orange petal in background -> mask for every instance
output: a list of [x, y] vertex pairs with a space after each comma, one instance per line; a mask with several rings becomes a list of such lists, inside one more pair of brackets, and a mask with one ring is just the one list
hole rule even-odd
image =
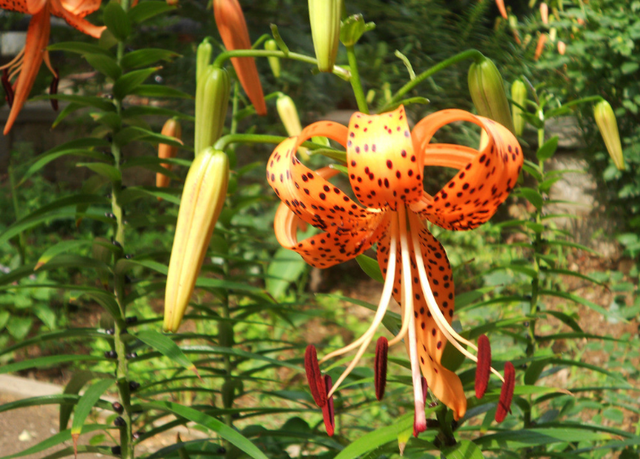
[[[240, 5], [237, 0], [214, 0], [213, 4], [215, 20], [221, 37], [227, 50], [232, 50], [251, 49], [251, 43], [245, 19]], [[256, 112], [260, 115], [266, 115], [267, 111], [263, 92], [254, 58], [249, 57], [243, 58], [232, 58], [231, 60], [237, 75], [243, 88], [254, 106]]]

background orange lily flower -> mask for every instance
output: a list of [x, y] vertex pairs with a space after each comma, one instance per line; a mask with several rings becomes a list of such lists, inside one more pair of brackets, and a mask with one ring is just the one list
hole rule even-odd
[[100, 6], [101, 0], [0, 0], [0, 8], [33, 15], [28, 28], [25, 47], [17, 57], [2, 69], [9, 69], [9, 80], [16, 78], [10, 89], [14, 92], [13, 104], [4, 131], [5, 135], [10, 131], [31, 90], [43, 60], [57, 79], [57, 72], [51, 67], [46, 49], [49, 39], [51, 14], [64, 19], [68, 24], [80, 31], [95, 38], [99, 38], [105, 26], [96, 26], [82, 18], [97, 10]]

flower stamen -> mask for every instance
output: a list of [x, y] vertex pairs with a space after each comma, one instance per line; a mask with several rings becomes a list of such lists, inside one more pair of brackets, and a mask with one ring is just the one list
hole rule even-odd
[[315, 346], [309, 345], [306, 349], [304, 362], [308, 383], [313, 398], [316, 404], [320, 407], [324, 407], [327, 403], [326, 392], [323, 379], [319, 367]]
[[358, 363], [374, 336], [375, 332], [383, 320], [392, 296], [396, 267], [396, 243], [397, 226], [396, 219], [392, 214], [391, 225], [391, 235], [389, 261], [387, 269], [387, 275], [379, 305], [373, 321], [368, 330], [357, 340], [353, 343], [329, 354], [321, 360], [324, 361], [332, 356], [339, 355], [360, 346], [359, 350], [354, 358], [338, 379], [329, 393], [328, 398], [336, 391], [339, 386], [355, 367]]
[[[470, 352], [465, 349], [461, 343], [466, 344], [476, 351], [478, 350], [477, 346], [461, 336], [455, 331], [447, 321], [439, 307], [432, 292], [425, 268], [419, 238], [419, 229], [421, 224], [417, 217], [411, 215], [411, 224], [413, 228], [412, 235], [416, 262], [420, 280], [428, 308], [432, 315], [439, 329], [444, 335], [446, 339], [464, 355], [476, 363], [478, 362], [478, 358]], [[504, 382], [504, 377], [492, 367], [490, 369], [500, 380]]]
[[376, 347], [376, 351], [374, 363], [374, 380], [375, 392], [377, 400], [381, 401], [384, 395], [386, 384], [388, 347], [388, 340], [384, 337], [380, 337], [377, 342]]

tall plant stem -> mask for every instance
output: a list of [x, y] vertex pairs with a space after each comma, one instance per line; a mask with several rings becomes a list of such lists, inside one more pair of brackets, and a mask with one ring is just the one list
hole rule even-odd
[[357, 103], [359, 111], [365, 114], [369, 114], [369, 110], [368, 107], [359, 76], [358, 65], [354, 46], [347, 46], [347, 53], [351, 74], [351, 78], [350, 80]]
[[[124, 300], [125, 275], [114, 270], [114, 284], [116, 300], [120, 311], [120, 318], [116, 321], [114, 329], [114, 346], [117, 356], [116, 377], [120, 403], [124, 406], [121, 416], [125, 422], [124, 426], [120, 428], [120, 436], [121, 458], [126, 459], [135, 459], [135, 454], [133, 440], [130, 378], [128, 373], [127, 350], [123, 337], [126, 332], [126, 304]], [[112, 182], [112, 212], [116, 220], [114, 240], [123, 250], [118, 252], [114, 259], [114, 266], [123, 255], [125, 245], [124, 210], [120, 204], [120, 197], [122, 190], [122, 181]], [[112, 141], [111, 150], [114, 160], [114, 166], [121, 174], [121, 167], [122, 153], [119, 145]], [[117, 45], [116, 60], [120, 64], [125, 52], [125, 42], [119, 41]], [[116, 97], [114, 101], [116, 112], [120, 117], [122, 111], [122, 100]], [[120, 4], [126, 13], [130, 7], [129, 0], [122, 0]]]
[[448, 67], [457, 63], [471, 58], [477, 62], [483, 59], [484, 55], [477, 50], [472, 49], [460, 53], [445, 60], [416, 76], [416, 78], [410, 81], [397, 91], [393, 96], [386, 104], [379, 108], [378, 112], [383, 112], [395, 106], [403, 97], [405, 95], [426, 79], [438, 72]]

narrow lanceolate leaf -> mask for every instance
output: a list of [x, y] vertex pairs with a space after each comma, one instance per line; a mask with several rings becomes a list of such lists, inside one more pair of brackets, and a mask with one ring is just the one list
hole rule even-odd
[[182, 146], [183, 144], [180, 140], [167, 136], [142, 128], [133, 126], [129, 126], [121, 130], [114, 138], [114, 142], [122, 146], [134, 141], [147, 141], [153, 143], [162, 143], [174, 146]]
[[63, 253], [76, 250], [81, 247], [88, 246], [92, 241], [74, 240], [68, 241], [63, 241], [50, 247], [41, 255], [36, 264], [33, 270], [36, 270], [48, 262], [57, 255]]
[[536, 154], [537, 159], [541, 161], [547, 160], [552, 157], [555, 153], [557, 149], [559, 137], [555, 136], [545, 142], [539, 149]]
[[147, 85], [141, 84], [132, 90], [130, 94], [142, 97], [165, 98], [176, 98], [193, 99], [194, 97], [190, 94], [177, 89], [161, 85]]
[[85, 55], [85, 58], [90, 65], [97, 70], [115, 81], [121, 76], [122, 71], [116, 60], [112, 57], [107, 55], [101, 54], [95, 54], [91, 53]]
[[200, 376], [195, 366], [182, 351], [174, 341], [162, 334], [152, 330], [148, 330], [146, 331], [142, 331], [136, 334], [136, 337], [165, 356], [187, 369], [194, 371], [199, 378]]
[[[69, 383], [65, 386], [63, 395], [68, 397], [73, 396], [80, 400], [79, 391], [90, 381], [99, 377], [97, 373], [88, 371], [78, 371], [73, 374]], [[74, 405], [68, 404], [61, 404], [59, 412], [59, 431], [61, 432], [67, 429], [69, 420], [71, 416]], [[74, 404], [78, 401], [75, 400]]]
[[442, 452], [442, 455], [447, 459], [483, 459], [484, 457], [480, 448], [476, 444], [471, 441], [467, 440], [461, 440], [453, 446], [445, 448]]
[[143, 83], [149, 76], [158, 71], [162, 67], [154, 67], [133, 71], [125, 74], [116, 80], [113, 89], [114, 97], [121, 99], [132, 92], [137, 87]]
[[251, 457], [257, 459], [268, 459], [266, 455], [259, 450], [253, 443], [234, 429], [227, 426], [215, 418], [189, 407], [183, 406], [176, 403], [165, 401], [158, 401], [145, 404], [150, 408], [172, 413], [179, 417], [185, 418], [209, 429], [215, 432], [221, 437], [225, 439], [247, 454]]
[[127, 39], [131, 32], [131, 22], [130, 18], [118, 2], [109, 2], [103, 12], [103, 20], [108, 29], [115, 37], [121, 41], [123, 41]]
[[49, 45], [47, 48], [50, 51], [63, 51], [77, 53], [82, 55], [89, 54], [100, 54], [108, 56], [113, 57], [112, 52], [100, 46], [90, 43], [86, 43], [73, 41], [71, 42], [62, 42]]
[[121, 172], [115, 167], [108, 164], [95, 162], [96, 163], [78, 163], [75, 167], [85, 167], [102, 176], [108, 178], [112, 182], [120, 182], [122, 179]]
[[73, 440], [74, 448], [77, 455], [77, 442], [80, 434], [81, 434], [85, 421], [91, 410], [101, 397], [115, 381], [112, 379], [103, 379], [91, 385], [82, 396], [78, 402], [74, 413], [74, 417], [72, 425], [71, 434]]
[[288, 286], [292, 283], [298, 280], [306, 268], [306, 264], [300, 255], [290, 250], [283, 248], [279, 248], [270, 262], [267, 269], [267, 277], [265, 281], [265, 285], [266, 289], [274, 298], [279, 299], [284, 295]]
[[378, 262], [374, 259], [366, 255], [362, 254], [356, 257], [356, 261], [365, 273], [371, 278], [376, 281], [380, 283], [384, 283], [384, 279], [381, 272]]
[[413, 412], [403, 416], [396, 420], [394, 424], [368, 433], [359, 438], [351, 443], [338, 454], [334, 459], [354, 459], [362, 457], [367, 453], [376, 449], [388, 443], [397, 441], [398, 435], [413, 427]]
[[181, 56], [174, 52], [167, 50], [155, 48], [147, 48], [130, 52], [123, 57], [120, 64], [125, 69], [130, 69], [148, 66], [162, 60], [168, 61]]
[[34, 97], [33, 100], [46, 100], [55, 99], [61, 101], [65, 101], [84, 106], [97, 108], [104, 111], [116, 111], [115, 105], [107, 99], [95, 96], [86, 96], [63, 94], [58, 93], [53, 95], [46, 95]]
[[53, 355], [55, 356], [40, 357], [2, 366], [0, 366], [0, 374], [11, 373], [31, 368], [40, 368], [46, 366], [55, 365], [63, 363], [86, 361], [101, 361], [106, 360], [104, 357], [87, 355]]
[[162, 14], [176, 9], [176, 7], [168, 4], [166, 1], [145, 1], [139, 3], [128, 11], [127, 15], [132, 23], [140, 23], [145, 21], [160, 14]]

